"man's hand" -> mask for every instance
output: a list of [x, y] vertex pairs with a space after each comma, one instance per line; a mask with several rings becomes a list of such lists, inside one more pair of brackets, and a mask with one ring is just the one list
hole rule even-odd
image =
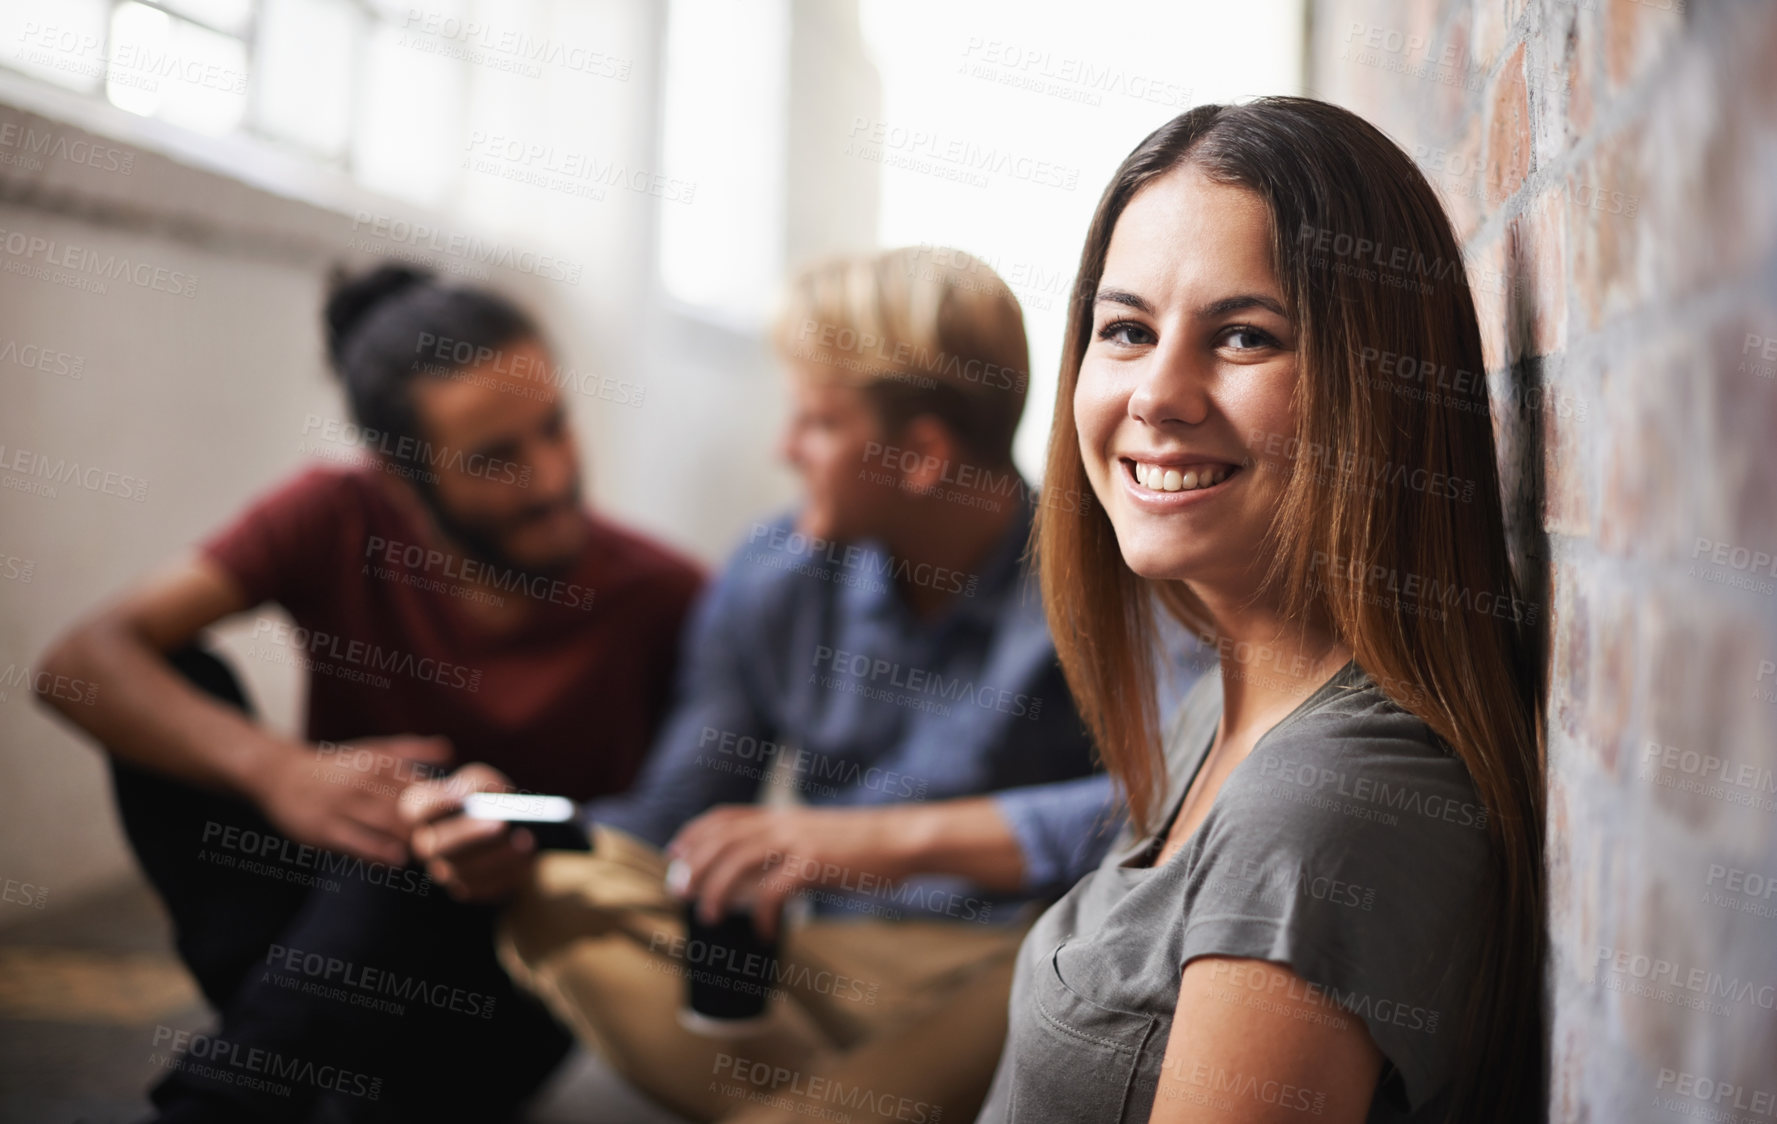
[[514, 787], [504, 775], [487, 764], [473, 762], [444, 779], [411, 786], [402, 797], [399, 811], [412, 832], [413, 853], [425, 864], [428, 876], [459, 901], [493, 902], [514, 894], [529, 878], [536, 858], [536, 842], [530, 831], [498, 821], [469, 818], [460, 814], [465, 796], [478, 792], [512, 792]]
[[448, 765], [453, 751], [448, 739], [432, 737], [384, 737], [362, 739], [323, 750], [303, 749], [279, 756], [260, 779], [251, 794], [270, 822], [290, 839], [392, 866], [403, 866], [408, 860], [408, 828], [396, 806], [404, 789], [429, 768]]
[[784, 902], [799, 890], [835, 883], [856, 885], [861, 874], [892, 882], [913, 874], [910, 822], [923, 809], [898, 807], [834, 808], [720, 806], [685, 824], [666, 849], [668, 855], [682, 864], [689, 876], [684, 886], [676, 887], [686, 899], [696, 898], [700, 918], [711, 924], [740, 903], [751, 901], [756, 929], [768, 939], [775, 935]]

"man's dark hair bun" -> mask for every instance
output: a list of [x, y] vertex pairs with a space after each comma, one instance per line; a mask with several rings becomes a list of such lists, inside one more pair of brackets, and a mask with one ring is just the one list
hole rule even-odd
[[432, 280], [432, 273], [400, 265], [385, 265], [361, 274], [349, 275], [342, 269], [336, 269], [331, 276], [324, 317], [327, 328], [327, 352], [337, 368], [341, 365], [342, 351], [353, 332], [376, 307], [399, 293]]

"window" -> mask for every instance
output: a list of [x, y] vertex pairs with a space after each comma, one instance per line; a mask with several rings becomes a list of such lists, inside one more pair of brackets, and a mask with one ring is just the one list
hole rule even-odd
[[245, 120], [247, 100], [247, 44], [243, 38], [170, 14], [167, 8], [133, 0], [125, 0], [112, 10], [105, 54], [105, 95], [115, 106], [146, 116], [155, 116], [200, 132], [219, 135], [234, 131]]
[[263, 0], [255, 36], [257, 69], [254, 75], [255, 93], [253, 119], [256, 130], [334, 163], [345, 158], [351, 142], [353, 104], [361, 95], [362, 53], [370, 22], [365, 12], [347, 0]]
[[10, 67], [44, 81], [83, 93], [102, 93], [105, 80], [105, 46], [112, 0], [23, 0], [0, 6], [0, 57]]
[[465, 0], [435, 0], [421, 7], [391, 0], [7, 0], [0, 11], [0, 65], [113, 104], [121, 109], [212, 136], [242, 135], [262, 140], [353, 175], [368, 187], [427, 205], [443, 204], [455, 185], [455, 163], [473, 45], [460, 42], [468, 26]]
[[744, 331], [756, 329], [775, 294], [784, 263], [784, 206], [788, 124], [789, 6], [786, 0], [672, 0], [667, 21], [661, 147], [664, 176], [694, 186], [696, 206], [660, 206], [660, 278], [667, 295], [701, 314]]

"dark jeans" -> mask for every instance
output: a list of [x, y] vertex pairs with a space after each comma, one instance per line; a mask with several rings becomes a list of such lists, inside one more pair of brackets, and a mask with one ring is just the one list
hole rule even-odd
[[[221, 1018], [214, 1034], [189, 1038], [157, 1027], [152, 1052], [168, 1073], [151, 1094], [164, 1122], [504, 1120], [546, 1078], [569, 1049], [571, 1038], [534, 999], [516, 989], [493, 956], [494, 909], [455, 903], [415, 867], [396, 869], [302, 846], [279, 835], [254, 806], [116, 761], [111, 759], [118, 808], [132, 848], [174, 918], [178, 953]], [[251, 709], [228, 666], [209, 653], [190, 648], [171, 657], [172, 664], [200, 689], [249, 713]]]

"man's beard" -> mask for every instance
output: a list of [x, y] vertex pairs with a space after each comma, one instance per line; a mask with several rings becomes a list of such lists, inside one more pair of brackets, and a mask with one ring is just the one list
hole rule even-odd
[[[508, 570], [523, 576], [558, 577], [572, 569], [579, 559], [579, 553], [550, 566], [525, 565], [512, 558], [501, 545], [500, 537], [485, 525], [462, 520], [441, 501], [434, 486], [424, 481], [415, 481], [420, 498], [440, 531], [477, 561]], [[501, 528], [512, 527], [553, 512], [558, 505], [529, 508], [519, 515], [501, 524]], [[580, 505], [580, 489], [577, 482], [562, 504], [578, 509]]]

